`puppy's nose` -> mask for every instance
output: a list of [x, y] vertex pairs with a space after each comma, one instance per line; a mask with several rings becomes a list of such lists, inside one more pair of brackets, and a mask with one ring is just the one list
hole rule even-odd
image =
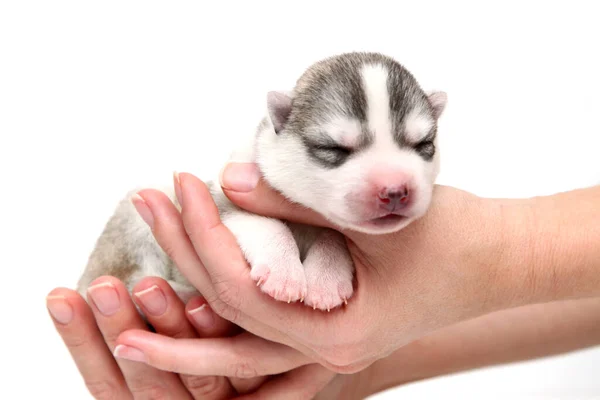
[[390, 188], [385, 188], [380, 191], [378, 195], [378, 200], [381, 207], [389, 211], [393, 211], [397, 209], [401, 209], [407, 205], [409, 201], [409, 191], [408, 186], [404, 185], [400, 187]]

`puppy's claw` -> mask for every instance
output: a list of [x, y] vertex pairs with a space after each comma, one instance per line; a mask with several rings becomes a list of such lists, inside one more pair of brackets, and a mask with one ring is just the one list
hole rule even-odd
[[346, 298], [344, 296], [344, 302], [346, 306], [348, 303]]
[[260, 278], [257, 283], [256, 285], [257, 287], [261, 285], [260, 284], [262, 283], [262, 278]]

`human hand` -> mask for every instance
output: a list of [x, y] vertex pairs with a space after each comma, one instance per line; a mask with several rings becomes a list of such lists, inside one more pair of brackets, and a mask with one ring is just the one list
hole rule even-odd
[[[247, 379], [221, 376], [203, 376], [181, 375], [156, 369], [147, 365], [117, 357], [124, 354], [135, 357], [131, 350], [121, 348], [116, 351], [117, 359], [112, 355], [116, 352], [115, 339], [123, 330], [134, 329], [147, 330], [134, 305], [139, 307], [158, 334], [172, 338], [196, 338], [231, 337], [242, 332], [239, 328], [213, 313], [201, 297], [193, 298], [185, 306], [164, 279], [153, 277], [145, 278], [133, 288], [133, 303], [122, 282], [112, 277], [102, 277], [93, 282], [91, 286], [100, 307], [92, 299], [89, 304], [74, 290], [56, 287], [48, 296], [48, 307], [56, 328], [70, 352], [92, 396], [99, 399], [154, 398], [201, 399], [215, 399], [302, 398], [311, 399], [358, 398], [369, 390], [368, 381], [359, 376], [339, 376], [318, 364], [309, 364], [278, 376], [262, 376]], [[118, 307], [107, 295], [112, 292], [117, 294]]]
[[[197, 377], [180, 376], [192, 398], [223, 399], [245, 393], [241, 398], [314, 399], [362, 399], [369, 395], [401, 384], [468, 369], [555, 354], [599, 344], [600, 297], [580, 301], [548, 303], [512, 309], [490, 314], [440, 330], [401, 348], [391, 355], [356, 374], [336, 374], [317, 364], [310, 364], [282, 375], [245, 380], [213, 376]], [[160, 384], [158, 390], [130, 390], [123, 381], [123, 372], [114, 367], [115, 360], [105, 354], [108, 348], [96, 325], [90, 308], [77, 292], [66, 289], [54, 289], [49, 297], [48, 304], [56, 314], [55, 324], [95, 398], [143, 398], [148, 393], [155, 395], [163, 393]], [[166, 282], [157, 278], [147, 278], [134, 288], [135, 293], [156, 285], [166, 298], [168, 306], [162, 315], [150, 317], [159, 332], [182, 331], [177, 326], [185, 328], [191, 323], [200, 337], [234, 334], [240, 330], [212, 313], [207, 305], [194, 313], [203, 302], [201, 298], [191, 299], [184, 310]], [[149, 315], [156, 314], [157, 307], [148, 308], [139, 303]], [[121, 307], [135, 312], [132, 302], [128, 302]], [[105, 331], [110, 327], [110, 321], [99, 320]], [[116, 281], [117, 291], [122, 294], [121, 282]], [[115, 318], [114, 324], [122, 324], [121, 318]], [[227, 379], [235, 391], [228, 390]], [[127, 379], [136, 383], [135, 375]], [[63, 301], [67, 302], [72, 312], [69, 317], [69, 309]], [[465, 349], [464, 343], [471, 343]], [[97, 361], [93, 366], [89, 361]]]
[[122, 282], [112, 277], [101, 277], [91, 284], [89, 305], [76, 291], [57, 287], [48, 296], [47, 305], [56, 328], [70, 352], [92, 396], [99, 399], [150, 398], [205, 399], [229, 399], [236, 395], [253, 391], [265, 381], [266, 376], [247, 380], [216, 376], [205, 376], [179, 375], [166, 371], [162, 371], [140, 363], [114, 358], [113, 353], [120, 354], [127, 353], [129, 357], [134, 358], [141, 356], [125, 348], [116, 346], [115, 341], [121, 332], [131, 329], [149, 330], [134, 305], [139, 306], [149, 322], [158, 333], [172, 338], [223, 337], [237, 334], [239, 328], [215, 315], [201, 298], [193, 298], [185, 306], [165, 280], [154, 277], [145, 278], [133, 288], [135, 305]]
[[[233, 236], [221, 222], [215, 205], [205, 185], [191, 174], [180, 174], [175, 183], [182, 208], [181, 215], [163, 192], [152, 190], [139, 191], [152, 217], [150, 224], [156, 239], [190, 282], [200, 290], [216, 313], [258, 336], [242, 336], [233, 343], [219, 339], [190, 342], [166, 339], [146, 332], [127, 332], [119, 337], [118, 341], [143, 351], [150, 365], [186, 373], [227, 375], [233, 365], [226, 363], [203, 365], [186, 361], [183, 354], [212, 354], [215, 359], [228, 359], [235, 363], [235, 368], [252, 376], [273, 374], [290, 370], [315, 360], [334, 371], [348, 373], [358, 371], [422, 335], [447, 325], [519, 303], [517, 293], [528, 275], [528, 270], [502, 271], [502, 225], [498, 209], [474, 195], [450, 187], [436, 186], [432, 204], [427, 215], [396, 234], [373, 236], [344, 230], [356, 268], [357, 288], [347, 307], [328, 313], [316, 312], [303, 305], [276, 302], [261, 293], [249, 277], [249, 268]], [[253, 212], [278, 218], [335, 228], [316, 213], [288, 202], [260, 181], [254, 191], [232, 192], [225, 174], [224, 185], [226, 195], [236, 204]], [[296, 355], [281, 343], [296, 349], [300, 352]]]

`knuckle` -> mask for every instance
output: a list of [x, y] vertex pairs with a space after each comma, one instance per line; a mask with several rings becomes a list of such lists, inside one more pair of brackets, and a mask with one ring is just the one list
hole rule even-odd
[[[159, 349], [155, 351], [148, 351], [146, 354], [147, 359], [146, 360], [147, 364], [152, 367], [163, 371], [170, 372], [176, 372], [179, 364], [180, 359], [177, 355], [161, 354], [166, 351]], [[139, 385], [140, 387], [144, 387], [144, 383], [142, 381]]]
[[231, 368], [232, 372], [231, 376], [237, 378], [244, 379], [253, 378], [259, 376], [256, 368], [252, 364], [252, 363], [246, 360], [243, 360], [232, 365]]
[[170, 395], [168, 390], [166, 386], [156, 383], [151, 383], [144, 381], [146, 382], [138, 382], [131, 385], [130, 389], [133, 395], [133, 398], [137, 400], [160, 400], [169, 399]]
[[234, 324], [238, 324], [240, 319], [240, 315], [241, 315], [240, 311], [234, 308], [228, 306], [222, 307], [221, 308], [220, 312], [217, 312], [217, 314], [224, 319]]
[[339, 374], [344, 374], [345, 369], [346, 367], [342, 365], [338, 365], [338, 364], [331, 362], [327, 361], [323, 363], [325, 367], [331, 371], [332, 371]]
[[161, 235], [158, 231], [154, 234], [157, 242], [166, 255], [172, 260], [178, 260], [178, 254], [175, 250], [173, 243], [168, 239], [173, 235]]
[[124, 330], [117, 330], [113, 328], [115, 327], [109, 326], [105, 326], [111, 323], [109, 322], [104, 322], [102, 327], [104, 331], [103, 334], [103, 338], [105, 343], [112, 347], [114, 347], [117, 340], [120, 335], [123, 331]]
[[225, 294], [225, 300], [221, 296], [222, 291], [218, 291], [216, 297], [217, 298], [209, 299], [207, 298], [208, 303], [209, 303], [212, 310], [218, 315], [224, 319], [229, 321], [235, 324], [239, 321], [241, 313], [238, 308], [235, 307], [228, 303], [226, 300], [229, 300], [229, 294]]
[[185, 386], [196, 395], [200, 395], [205, 396], [219, 392], [224, 385], [224, 377], [216, 376], [198, 376], [186, 375], [182, 377], [184, 382]]
[[185, 323], [185, 321], [176, 321], [170, 324], [162, 324], [156, 323], [155, 328], [162, 334], [175, 339], [186, 338], [190, 336], [189, 332], [188, 327]]
[[331, 371], [340, 374], [354, 374], [359, 372], [370, 366], [375, 360], [361, 360], [355, 357], [348, 357], [344, 356], [339, 358], [329, 359], [324, 363], [324, 366]]
[[353, 364], [349, 365], [335, 365], [333, 363], [329, 369], [339, 374], [353, 374], [359, 372], [362, 368], [357, 364], [358, 365]]
[[238, 308], [240, 299], [239, 286], [230, 282], [226, 280], [215, 280], [215, 289], [219, 300], [231, 307]]
[[180, 325], [182, 326], [175, 327], [171, 332], [170, 336], [173, 338], [186, 338], [190, 335], [188, 335], [187, 327], [184, 325]]
[[85, 335], [72, 335], [66, 334], [62, 336], [63, 341], [68, 348], [73, 349], [80, 348], [86, 346], [89, 342], [89, 338]]
[[207, 234], [207, 229], [203, 226], [202, 222], [200, 222], [195, 218], [191, 217], [186, 209], [184, 208], [181, 213], [182, 217], [183, 224], [183, 228], [186, 235], [191, 238], [200, 237]]
[[117, 384], [113, 382], [103, 381], [85, 381], [85, 384], [89, 393], [91, 394], [94, 399], [101, 400], [113, 399], [118, 398], [119, 389]]
[[329, 365], [329, 369], [330, 369], [338, 373], [348, 373], [354, 369], [359, 363], [358, 355], [353, 349], [349, 348], [338, 348], [328, 351], [324, 352], [322, 355], [323, 357]]

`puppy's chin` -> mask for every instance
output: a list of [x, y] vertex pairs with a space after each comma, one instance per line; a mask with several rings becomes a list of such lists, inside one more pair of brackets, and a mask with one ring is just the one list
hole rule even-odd
[[353, 225], [350, 229], [363, 233], [375, 235], [390, 234], [401, 230], [410, 224], [415, 219], [411, 217], [393, 215], [393, 216], [378, 218], [374, 220], [370, 220]]
[[404, 228], [417, 218], [397, 215], [390, 215], [374, 219], [359, 221], [349, 221], [330, 215], [328, 218], [329, 220], [343, 229], [367, 234], [376, 235], [388, 234], [396, 232]]

